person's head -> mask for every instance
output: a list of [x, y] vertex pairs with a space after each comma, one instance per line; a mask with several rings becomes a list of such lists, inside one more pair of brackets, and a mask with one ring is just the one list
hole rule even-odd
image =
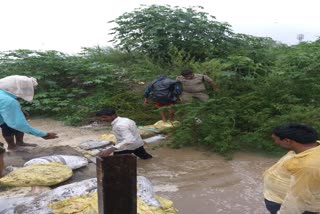
[[32, 77], [23, 76], [19, 75], [12, 75], [4, 78], [0, 79], [0, 89], [1, 89], [10, 93], [18, 97], [30, 102], [33, 100], [34, 94], [34, 89], [38, 84], [36, 79]]
[[315, 144], [318, 138], [318, 134], [316, 130], [313, 128], [309, 126], [303, 124], [295, 123], [290, 123], [274, 128], [272, 133], [272, 137], [275, 142], [275, 143], [284, 148], [289, 149], [293, 149], [294, 144], [306, 145], [311, 144]]
[[101, 121], [112, 122], [117, 116], [116, 111], [113, 109], [109, 108], [105, 108], [101, 110], [97, 112], [96, 111], [96, 115]]
[[192, 79], [194, 76], [193, 72], [191, 70], [187, 69], [182, 71], [181, 70], [181, 75], [186, 79]]

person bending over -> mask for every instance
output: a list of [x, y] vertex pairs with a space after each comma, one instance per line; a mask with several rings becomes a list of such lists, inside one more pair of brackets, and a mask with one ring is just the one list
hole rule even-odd
[[112, 152], [114, 155], [129, 154], [133, 154], [137, 156], [141, 159], [149, 159], [153, 156], [146, 152], [144, 148], [144, 142], [141, 137], [137, 126], [135, 122], [129, 118], [121, 117], [117, 115], [115, 110], [110, 108], [106, 108], [97, 112], [96, 115], [101, 121], [111, 122], [112, 130], [115, 136], [117, 141], [116, 145], [110, 148], [104, 150], [98, 155], [102, 157], [109, 156]]

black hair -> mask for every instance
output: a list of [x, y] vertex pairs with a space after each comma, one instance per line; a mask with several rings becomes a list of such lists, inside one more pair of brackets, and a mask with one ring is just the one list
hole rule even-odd
[[182, 76], [184, 76], [188, 75], [193, 74], [192, 70], [188, 69], [184, 70], [182, 70], [181, 73]]
[[113, 109], [109, 108], [105, 108], [101, 110], [97, 112], [96, 111], [96, 116], [109, 116], [116, 115], [116, 111]]
[[318, 138], [318, 134], [316, 130], [313, 128], [307, 125], [296, 123], [288, 123], [288, 124], [280, 126], [277, 127], [273, 129], [273, 134], [278, 137], [282, 140], [287, 138], [288, 139], [296, 141], [297, 143], [304, 144], [311, 144], [316, 142]]

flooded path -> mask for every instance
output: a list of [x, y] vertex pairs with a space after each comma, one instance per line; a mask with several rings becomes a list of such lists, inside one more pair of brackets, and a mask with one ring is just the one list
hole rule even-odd
[[[194, 148], [172, 149], [159, 146], [159, 144], [149, 144], [146, 149], [155, 157], [150, 160], [138, 160], [138, 174], [146, 177], [153, 183], [156, 194], [172, 200], [180, 214], [267, 214], [263, 201], [262, 190], [262, 173], [275, 162], [278, 158], [263, 157], [262, 155], [247, 153], [239, 153], [235, 155], [233, 160], [228, 161], [216, 154]], [[58, 133], [60, 138], [46, 141], [27, 134], [25, 138], [27, 143], [37, 143], [39, 147], [63, 146], [68, 145], [75, 148], [81, 142], [88, 139], [95, 139], [102, 134], [107, 132], [104, 130], [85, 130], [78, 128], [65, 126], [60, 122], [48, 119], [35, 119], [30, 122], [33, 126], [43, 130]], [[9, 158], [5, 165], [12, 165], [14, 161]], [[1, 136], [0, 141], [4, 142]], [[96, 175], [91, 171], [92, 176]]]
[[138, 173], [149, 178], [154, 185], [155, 191], [160, 195], [169, 198], [174, 201], [175, 205], [182, 214], [208, 214], [212, 213], [235, 214], [267, 214], [263, 201], [262, 190], [262, 180], [261, 175], [265, 169], [272, 165], [277, 160], [252, 154], [237, 154], [233, 160], [227, 161], [221, 156], [203, 151], [195, 151], [195, 149], [189, 148], [174, 150], [166, 148], [160, 148], [150, 152], [156, 157], [151, 161], [139, 161]]

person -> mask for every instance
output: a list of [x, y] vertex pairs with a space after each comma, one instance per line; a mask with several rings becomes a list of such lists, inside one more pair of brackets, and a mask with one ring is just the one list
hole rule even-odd
[[192, 99], [196, 99], [201, 101], [205, 101], [209, 99], [209, 95], [206, 92], [206, 87], [205, 82], [209, 83], [210, 87], [215, 90], [219, 90], [216, 84], [211, 78], [206, 75], [202, 74], [194, 74], [192, 70], [187, 69], [182, 71], [180, 76], [176, 76], [176, 80], [182, 83], [182, 88], [181, 101], [187, 103], [192, 101]]
[[[45, 132], [31, 127], [27, 121], [19, 103], [18, 99], [23, 99], [29, 102], [33, 101], [34, 93], [34, 87], [38, 84], [35, 78], [31, 77], [24, 76], [18, 75], [12, 75], [4, 78], [0, 79], [0, 123], [1, 127], [7, 126], [7, 127], [11, 128], [10, 131], [13, 129], [23, 133], [26, 133], [40, 137], [47, 140], [57, 138], [57, 134], [52, 132]], [[8, 145], [8, 149], [14, 149], [16, 145]]]
[[110, 148], [104, 150], [100, 152], [99, 156], [104, 157], [114, 153], [114, 155], [129, 154], [133, 154], [137, 156], [141, 159], [149, 159], [153, 157], [145, 151], [144, 146], [144, 142], [141, 137], [138, 128], [133, 120], [123, 117], [118, 116], [115, 110], [110, 108], [106, 108], [97, 112], [96, 115], [101, 121], [110, 122], [112, 127], [113, 132], [117, 141], [116, 145]]
[[[152, 98], [154, 103], [157, 108], [168, 107], [175, 104], [180, 99], [179, 96], [181, 93], [181, 89], [177, 81], [171, 79], [162, 74], [161, 74], [146, 87], [144, 94], [144, 103], [146, 104], [148, 103], [148, 99], [151, 93], [152, 93]], [[160, 110], [160, 115], [163, 122], [167, 122], [166, 110]], [[170, 120], [174, 122], [174, 112], [173, 108], [168, 110]]]
[[6, 150], [5, 151], [4, 144], [0, 142], [0, 177], [1, 179], [4, 167], [4, 157], [3, 157]]
[[[13, 150], [16, 149], [17, 146], [28, 146], [33, 147], [37, 146], [37, 144], [25, 143], [24, 140], [24, 133], [17, 130], [9, 127], [6, 123], [4, 123], [0, 126], [2, 129], [2, 135], [8, 145], [7, 149], [9, 150]], [[29, 113], [22, 109], [21, 109], [23, 113], [27, 120], [29, 117]]]
[[272, 214], [312, 214], [320, 212], [320, 147], [317, 142], [318, 134], [314, 128], [303, 124], [295, 123], [289, 123], [275, 128], [272, 133], [272, 140], [278, 145], [290, 151], [285, 155], [275, 164], [264, 172], [263, 177], [264, 185], [264, 189], [263, 193], [267, 210]]

